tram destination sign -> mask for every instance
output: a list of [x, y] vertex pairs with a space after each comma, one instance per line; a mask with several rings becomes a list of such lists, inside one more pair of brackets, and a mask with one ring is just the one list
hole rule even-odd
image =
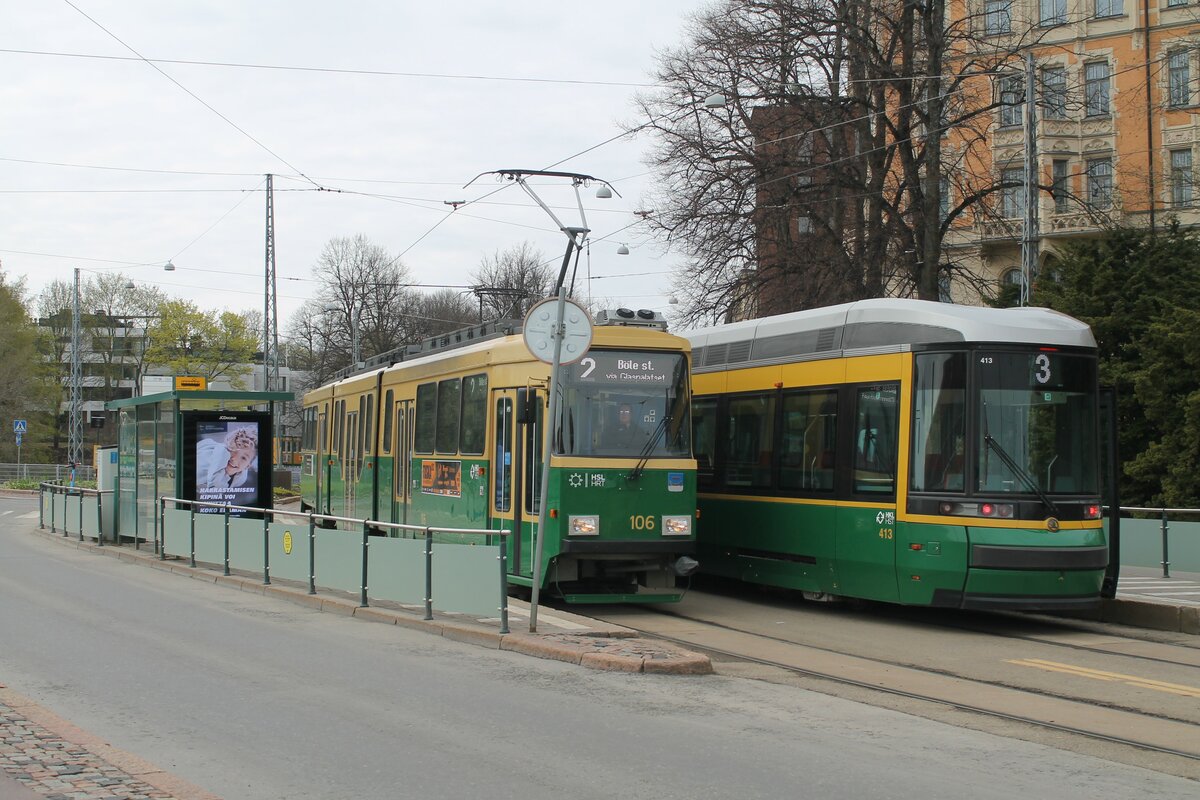
[[675, 354], [665, 354], [593, 351], [571, 367], [576, 381], [586, 383], [593, 382], [611, 384], [636, 385], [667, 385], [672, 382], [679, 360]]

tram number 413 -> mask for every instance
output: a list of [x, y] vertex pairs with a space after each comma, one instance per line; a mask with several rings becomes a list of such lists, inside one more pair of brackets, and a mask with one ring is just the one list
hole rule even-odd
[[878, 534], [879, 538], [887, 540], [894, 540], [894, 529], [889, 527], [887, 528], [880, 528]]
[[656, 525], [655, 517], [650, 515], [630, 515], [630, 527], [635, 530], [654, 530]]

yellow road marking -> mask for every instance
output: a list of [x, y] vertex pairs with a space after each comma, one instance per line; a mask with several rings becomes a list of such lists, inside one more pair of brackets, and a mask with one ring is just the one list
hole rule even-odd
[[1084, 667], [1037, 659], [1009, 659], [1008, 663], [1099, 680], [1124, 682], [1138, 687], [1190, 697], [1200, 697], [1200, 688], [1164, 682], [1142, 677], [1103, 671]]

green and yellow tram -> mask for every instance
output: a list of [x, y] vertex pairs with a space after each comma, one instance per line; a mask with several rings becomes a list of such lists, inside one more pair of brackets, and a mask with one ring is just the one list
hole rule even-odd
[[511, 585], [531, 587], [545, 446], [552, 440], [541, 590], [573, 602], [674, 601], [682, 595], [676, 579], [695, 569], [696, 470], [691, 451], [689, 348], [686, 340], [667, 333], [661, 314], [620, 310], [598, 314], [592, 346], [582, 361], [561, 368], [557, 421], [545, 424], [550, 367], [529, 354], [517, 323], [491, 323], [446, 335], [378, 358], [364, 370], [305, 395], [302, 477], [303, 507], [332, 515], [431, 526], [514, 530], [509, 557]]
[[991, 309], [907, 300], [870, 300], [684, 333], [692, 344], [694, 448], [698, 463], [699, 503], [698, 557], [705, 571], [750, 582], [797, 589], [818, 597], [843, 596], [906, 604], [983, 609], [1078, 609], [1098, 604], [1109, 552], [1101, 525], [1097, 350], [1087, 325], [1045, 308]]

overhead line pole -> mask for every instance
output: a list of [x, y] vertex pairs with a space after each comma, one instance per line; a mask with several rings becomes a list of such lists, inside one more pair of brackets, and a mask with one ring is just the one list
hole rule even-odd
[[[278, 324], [277, 315], [275, 236], [273, 194], [273, 174], [266, 174], [266, 230], [265, 263], [264, 313], [263, 322], [263, 391], [275, 391], [279, 388]], [[274, 433], [278, 434], [281, 427], [277, 418], [274, 422]]]
[[1028, 51], [1025, 56], [1025, 136], [1024, 181], [1025, 204], [1023, 233], [1020, 306], [1029, 306], [1032, 290], [1032, 283], [1037, 273], [1039, 237], [1039, 194], [1036, 117], [1036, 75], [1033, 54]]

